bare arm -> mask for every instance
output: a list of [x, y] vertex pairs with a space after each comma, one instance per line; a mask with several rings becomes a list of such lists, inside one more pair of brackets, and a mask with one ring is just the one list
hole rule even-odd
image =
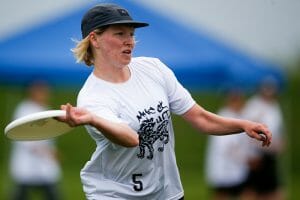
[[119, 123], [115, 123], [95, 115], [91, 113], [85, 109], [74, 107], [71, 104], [61, 105], [62, 110], [66, 110], [66, 117], [57, 119], [64, 122], [68, 124], [73, 127], [81, 125], [90, 125], [96, 128], [107, 138], [114, 143], [126, 147], [134, 147], [139, 144], [139, 140], [138, 135], [135, 131], [125, 124]]
[[207, 111], [198, 105], [196, 104], [188, 111], [183, 115], [183, 118], [190, 123], [197, 129], [203, 132], [215, 135], [225, 135], [246, 132], [249, 137], [254, 138], [262, 142], [262, 146], [269, 146], [271, 142], [271, 137], [272, 137], [270, 132], [266, 126], [262, 124], [253, 122], [252, 121], [236, 119], [223, 117], [220, 116]]

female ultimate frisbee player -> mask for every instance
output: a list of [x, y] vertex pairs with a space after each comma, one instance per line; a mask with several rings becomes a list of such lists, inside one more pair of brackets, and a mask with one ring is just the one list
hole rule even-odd
[[81, 171], [81, 178], [85, 194], [88, 200], [102, 199], [107, 200], [111, 199], [126, 200], [176, 200], [183, 199], [184, 194], [176, 162], [174, 148], [174, 132], [172, 126], [171, 113], [180, 115], [188, 122], [200, 131], [217, 135], [224, 135], [245, 132], [251, 137], [261, 141], [263, 146], [268, 146], [271, 141], [271, 134], [267, 127], [261, 124], [248, 121], [221, 117], [205, 110], [195, 102], [188, 91], [179, 83], [171, 70], [157, 58], [141, 57], [132, 58], [132, 54], [135, 44], [134, 33], [136, 28], [148, 26], [147, 23], [134, 21], [126, 9], [114, 4], [100, 4], [87, 11], [81, 22], [82, 39], [73, 50], [78, 62], [83, 62], [89, 66], [94, 66], [93, 71], [87, 79], [78, 96], [76, 108], [69, 104], [62, 105], [62, 109], [67, 111], [66, 117], [58, 119], [74, 126], [84, 125], [91, 137], [95, 140], [97, 147], [91, 158]]

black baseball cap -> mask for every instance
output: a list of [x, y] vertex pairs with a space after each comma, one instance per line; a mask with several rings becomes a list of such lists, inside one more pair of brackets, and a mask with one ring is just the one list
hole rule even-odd
[[89, 33], [98, 28], [109, 25], [118, 24], [127, 24], [136, 28], [144, 27], [150, 25], [147, 23], [135, 21], [132, 18], [129, 14], [127, 10], [115, 4], [98, 4], [86, 12], [82, 19], [81, 24], [82, 39], [83, 38], [85, 38]]

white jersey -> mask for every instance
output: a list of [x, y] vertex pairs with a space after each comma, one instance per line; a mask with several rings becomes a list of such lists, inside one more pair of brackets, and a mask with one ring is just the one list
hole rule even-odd
[[138, 58], [133, 58], [129, 66], [131, 76], [129, 80], [123, 83], [119, 84], [110, 83], [100, 79], [91, 74], [84, 85], [78, 96], [78, 107], [83, 107], [96, 114], [111, 121], [121, 123], [125, 123], [138, 133], [140, 142], [138, 147], [130, 148], [126, 148], [112, 143], [97, 130], [90, 126], [85, 126], [92, 138], [96, 141], [97, 147], [91, 158], [81, 171], [81, 178], [87, 199], [92, 200], [96, 199], [107, 200], [111, 199], [126, 200], [177, 200], [183, 196], [183, 190], [176, 162], [174, 148], [174, 134], [171, 119], [171, 113], [182, 114], [189, 110], [195, 103], [188, 91], [179, 84], [172, 71], [157, 59], [153, 58], [140, 57]]
[[[55, 148], [53, 140], [43, 140], [41, 141], [20, 141], [12, 143], [12, 152], [10, 166], [11, 173], [14, 180], [20, 183], [31, 184], [39, 184], [52, 183], [57, 182], [60, 177], [61, 172], [60, 167], [57, 161], [49, 151]], [[25, 101], [20, 103], [16, 110], [14, 114], [14, 118], [16, 119], [32, 113], [44, 111], [45, 108], [31, 101]]]
[[[234, 135], [218, 136], [209, 136], [208, 146], [207, 150], [206, 161], [206, 177], [209, 184], [214, 187], [230, 187], [238, 185], [244, 182], [247, 176], [248, 172], [247, 158], [248, 150], [248, 137], [244, 134], [232, 134]], [[227, 108], [220, 109], [219, 115], [227, 117], [236, 118], [243, 118], [241, 113], [237, 113]]]

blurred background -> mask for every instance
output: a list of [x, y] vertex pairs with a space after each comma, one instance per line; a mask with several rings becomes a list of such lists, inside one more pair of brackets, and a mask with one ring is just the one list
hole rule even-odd
[[[167, 0], [143, 0], [97, 1], [75, 0], [46, 0], [42, 2], [35, 0], [0, 0], [0, 87], [1, 131], [12, 120], [16, 107], [27, 95], [26, 86], [34, 80], [42, 80], [48, 83], [51, 89], [47, 106], [52, 109], [58, 109], [60, 105], [69, 102], [76, 105], [76, 98], [81, 86], [92, 69], [76, 63], [70, 50], [74, 45], [73, 39], [81, 40], [80, 25], [81, 17], [88, 8], [99, 2], [111, 2], [119, 4], [129, 10], [133, 18], [151, 23], [149, 27], [135, 31], [137, 42], [134, 56], [149, 56], [158, 57], [173, 70], [181, 83], [189, 90], [201, 106], [216, 113], [225, 103], [225, 92], [233, 88], [239, 88], [249, 100], [265, 78], [270, 77], [275, 81], [278, 88], [278, 101], [281, 108], [284, 127], [285, 148], [279, 155], [279, 167], [281, 182], [287, 199], [295, 199], [300, 196], [298, 188], [300, 184], [300, 164], [297, 153], [300, 149], [297, 123], [300, 110], [297, 104], [300, 100], [300, 33], [299, 18], [300, 2], [296, 0], [247, 0], [243, 1], [233, 0], [222, 1], [194, 0], [177, 1]], [[174, 116], [175, 125], [177, 159], [187, 199], [212, 199], [212, 191], [205, 178], [205, 169], [206, 151], [208, 136], [197, 133], [178, 116]], [[59, 186], [63, 199], [84, 199], [79, 173], [85, 162], [88, 161], [96, 146], [86, 133], [85, 129], [81, 127], [55, 140], [62, 172]], [[8, 199], [13, 190], [14, 182], [10, 174], [10, 165], [12, 142], [4, 136], [3, 131], [0, 141], [0, 199]], [[34, 199], [41, 199], [37, 191]]]

